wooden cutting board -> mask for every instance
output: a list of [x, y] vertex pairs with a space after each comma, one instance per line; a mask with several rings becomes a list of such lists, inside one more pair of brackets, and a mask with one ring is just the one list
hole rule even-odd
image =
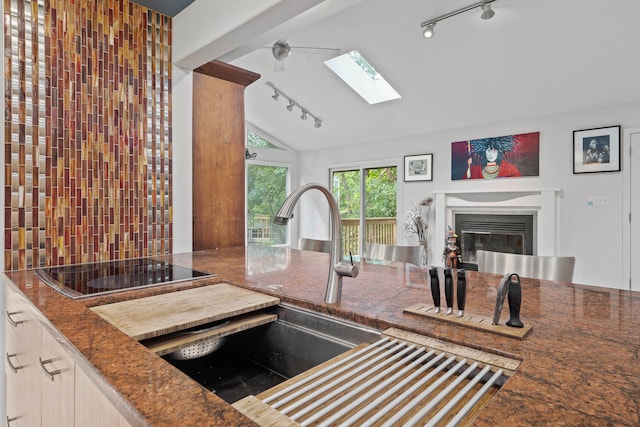
[[228, 318], [278, 304], [280, 299], [224, 283], [207, 286], [110, 304], [91, 308], [96, 313], [132, 338], [138, 341]]

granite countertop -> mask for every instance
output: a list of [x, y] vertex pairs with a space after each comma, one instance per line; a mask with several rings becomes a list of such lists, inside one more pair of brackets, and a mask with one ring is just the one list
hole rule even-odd
[[[171, 255], [163, 258], [175, 264], [217, 274], [216, 278], [155, 287], [72, 301], [42, 283], [30, 270], [4, 273], [62, 333], [150, 426], [252, 425], [251, 421], [138, 343], [132, 340], [90, 311], [88, 307], [193, 287], [225, 282], [279, 297], [281, 301], [343, 318], [380, 329], [394, 327], [522, 360], [519, 369], [490, 401], [473, 423], [478, 426], [537, 425], [640, 425], [640, 331], [635, 322], [640, 316], [640, 293], [626, 291], [521, 278], [523, 296], [521, 319], [534, 328], [523, 340], [515, 339], [405, 313], [403, 309], [419, 302], [428, 303], [431, 299], [426, 271], [410, 265], [391, 265], [361, 264], [358, 278], [344, 278], [341, 304], [329, 305], [324, 303], [329, 258], [327, 254], [278, 248], [249, 247]], [[467, 312], [492, 317], [499, 276], [468, 271]], [[501, 323], [509, 316], [506, 303]]]

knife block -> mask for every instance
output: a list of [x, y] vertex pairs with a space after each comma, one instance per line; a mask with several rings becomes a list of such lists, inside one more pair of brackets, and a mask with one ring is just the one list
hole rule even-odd
[[492, 325], [492, 318], [465, 312], [464, 316], [460, 317], [456, 317], [455, 313], [447, 315], [444, 311], [435, 314], [433, 305], [418, 303], [404, 309], [403, 312], [413, 314], [459, 325], [479, 330], [497, 334], [508, 337], [522, 340], [532, 329], [531, 325], [526, 325], [522, 328], [509, 327], [502, 324]]

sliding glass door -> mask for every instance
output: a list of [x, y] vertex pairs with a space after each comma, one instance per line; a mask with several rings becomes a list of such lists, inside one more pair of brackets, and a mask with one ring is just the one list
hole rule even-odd
[[358, 256], [363, 252], [364, 244], [368, 242], [388, 244], [396, 244], [397, 186], [397, 166], [392, 166], [332, 171], [332, 191], [339, 205], [342, 220], [343, 242], [344, 254]]

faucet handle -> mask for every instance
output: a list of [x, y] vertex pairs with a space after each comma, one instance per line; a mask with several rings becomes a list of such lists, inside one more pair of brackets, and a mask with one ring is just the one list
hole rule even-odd
[[334, 265], [334, 271], [340, 276], [346, 276], [354, 278], [358, 276], [359, 272], [358, 265], [354, 265], [349, 263], [343, 262]]
[[521, 292], [521, 285], [519, 276], [517, 274], [513, 274], [510, 278], [508, 293], [508, 301], [509, 305], [510, 317], [506, 324], [508, 326], [519, 328], [523, 328], [524, 326], [519, 316], [520, 312], [522, 295]]

